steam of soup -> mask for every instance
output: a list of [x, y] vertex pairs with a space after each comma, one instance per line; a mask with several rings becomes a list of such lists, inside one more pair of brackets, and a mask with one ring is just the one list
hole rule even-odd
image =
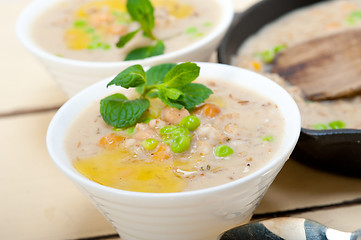
[[[152, 32], [155, 38], [148, 33], [137, 30], [153, 26], [144, 27], [129, 14], [126, 0], [73, 0], [58, 3], [38, 18], [33, 27], [33, 35], [35, 40], [43, 49], [60, 57], [88, 61], [99, 61], [108, 62], [139, 59], [175, 51], [197, 42], [212, 31], [218, 23], [220, 16], [216, 1], [169, 0], [151, 0], [154, 11], [154, 21], [154, 28]], [[127, 38], [134, 37], [125, 46], [119, 47], [123, 43], [118, 43], [121, 37]], [[147, 25], [151, 20], [147, 19], [144, 24]]]
[[278, 53], [287, 48], [308, 40], [330, 34], [347, 30], [351, 28], [361, 28], [361, 0], [334, 0], [332, 1], [325, 1], [293, 11], [266, 25], [259, 32], [248, 38], [240, 48], [236, 56], [234, 56], [232, 64], [238, 66], [250, 69], [257, 72], [265, 74], [285, 88], [292, 96], [295, 100], [300, 110], [302, 117], [302, 126], [306, 128], [319, 130], [328, 129], [350, 128], [361, 129], [361, 96], [357, 96], [352, 98], [319, 102], [309, 101], [304, 98], [302, 92], [298, 87], [290, 85], [287, 81], [276, 74], [272, 74], [268, 73], [272, 66], [272, 62], [274, 58]]

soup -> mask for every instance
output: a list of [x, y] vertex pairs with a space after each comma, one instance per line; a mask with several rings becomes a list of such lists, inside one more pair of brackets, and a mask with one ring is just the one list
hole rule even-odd
[[350, 128], [361, 129], [361, 96], [357, 96], [352, 98], [318, 102], [306, 100], [300, 88], [291, 85], [284, 79], [276, 74], [270, 74], [269, 71], [272, 67], [272, 62], [275, 56], [279, 52], [286, 48], [311, 39], [347, 30], [353, 28], [361, 28], [361, 0], [351, 0], [343, 1], [335, 0], [333, 1], [326, 1], [295, 10], [281, 17], [275, 21], [263, 27], [259, 32], [248, 38], [240, 48], [237, 55], [234, 58], [232, 64], [265, 74], [272, 79], [281, 85], [292, 95], [299, 107], [302, 117], [302, 126], [306, 128], [319, 130], [324, 129]]
[[[119, 48], [115, 46], [120, 38], [139, 28], [139, 23], [133, 20], [127, 10], [126, 4], [126, 0], [73, 0], [71, 1], [64, 1], [56, 4], [37, 19], [33, 27], [33, 35], [36, 42], [45, 50], [57, 56], [76, 60], [110, 62], [115, 61], [123, 61], [129, 53], [136, 49], [152, 46], [158, 46], [155, 41], [139, 32], [123, 47]], [[221, 17], [218, 11], [218, 7], [216, 1], [169, 0], [153, 0], [155, 24], [153, 31], [155, 38], [162, 41], [165, 47], [164, 53], [168, 53], [181, 49], [194, 43], [200, 40], [214, 29]]]
[[[284, 135], [284, 119], [276, 104], [261, 95], [219, 79], [196, 79], [214, 92], [204, 103], [199, 105], [191, 111], [167, 107], [158, 99], [152, 99], [145, 115], [150, 116], [134, 126], [123, 129], [111, 127], [104, 122], [99, 112], [99, 102], [93, 104], [78, 117], [69, 130], [66, 140], [66, 149], [73, 162], [73, 166], [86, 177], [102, 185], [125, 190], [143, 192], [173, 192], [188, 191], [216, 186], [239, 179], [261, 168], [275, 155], [279, 148]], [[176, 130], [189, 131], [190, 141], [189, 148], [184, 151], [180, 152], [168, 143], [169, 137], [168, 133]], [[198, 125], [192, 120], [190, 125], [183, 122], [190, 118], [199, 119]], [[134, 92], [128, 90], [127, 95], [130, 98], [134, 97]], [[183, 130], [185, 125], [190, 130]]]

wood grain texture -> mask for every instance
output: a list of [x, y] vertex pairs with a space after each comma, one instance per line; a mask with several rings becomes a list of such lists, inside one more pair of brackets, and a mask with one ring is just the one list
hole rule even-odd
[[285, 50], [275, 59], [274, 66], [272, 71], [282, 76], [293, 85], [297, 85], [303, 90], [305, 97], [311, 100], [317, 100], [332, 99], [350, 96], [361, 93], [361, 30], [350, 30], [319, 38], [305, 42]]

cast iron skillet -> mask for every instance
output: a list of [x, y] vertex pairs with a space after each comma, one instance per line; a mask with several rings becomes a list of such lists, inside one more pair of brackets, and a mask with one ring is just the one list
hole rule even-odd
[[[313, 130], [302, 128], [300, 138], [292, 155], [294, 159], [319, 169], [350, 176], [361, 177], [361, 130], [351, 129], [327, 130]], [[226, 64], [231, 64], [231, 58], [245, 39], [257, 31], [266, 24], [287, 13], [295, 9], [326, 0], [264, 0], [251, 7], [244, 12], [238, 15], [220, 45], [218, 52], [218, 62]]]

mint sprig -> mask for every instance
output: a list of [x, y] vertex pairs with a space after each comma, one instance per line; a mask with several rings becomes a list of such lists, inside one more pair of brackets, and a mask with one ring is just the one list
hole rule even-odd
[[142, 30], [144, 35], [152, 40], [158, 40], [154, 46], [148, 46], [137, 48], [128, 53], [126, 57], [125, 56], [125, 61], [143, 59], [163, 54], [165, 49], [163, 41], [157, 39], [153, 34], [153, 30], [155, 25], [154, 8], [149, 0], [128, 0], [126, 6], [128, 12], [133, 20], [138, 22], [140, 24], [140, 28], [127, 34], [122, 36], [115, 45], [119, 48], [124, 47], [127, 43], [133, 39], [140, 30]]
[[146, 79], [145, 78], [145, 72], [141, 65], [134, 65], [130, 67], [129, 67], [117, 75], [112, 81], [108, 83], [107, 87], [111, 85], [115, 85], [120, 86], [127, 89], [131, 87], [136, 87], [140, 85], [145, 83]]
[[145, 111], [149, 108], [150, 104], [148, 99], [140, 99], [128, 100], [127, 97], [120, 93], [116, 93], [105, 98], [101, 100], [100, 105], [100, 112], [105, 122], [110, 125], [117, 128], [122, 128], [126, 127], [131, 126], [137, 123], [137, 122]]
[[153, 40], [155, 40], [155, 38], [152, 32], [155, 25], [154, 10], [152, 5], [150, 1], [148, 0], [128, 0], [126, 6], [129, 13], [133, 20], [134, 20], [140, 23], [142, 31], [143, 31], [145, 35]]
[[162, 41], [158, 40], [154, 46], [149, 46], [137, 48], [128, 53], [126, 57], [125, 56], [125, 61], [134, 60], [144, 59], [146, 58], [160, 55], [164, 53], [165, 47], [164, 43]]
[[113, 85], [120, 86], [124, 88], [135, 88], [139, 94], [139, 98], [131, 100], [127, 99], [123, 94], [117, 93], [109, 96], [101, 100], [100, 105], [100, 112], [105, 122], [113, 127], [122, 128], [135, 125], [141, 118], [144, 112], [149, 108], [150, 104], [148, 98], [158, 98], [166, 105], [179, 109], [185, 108], [189, 110], [202, 103], [213, 93], [208, 87], [198, 83], [192, 83], [199, 75], [200, 68], [194, 63], [187, 62], [176, 65], [172, 63], [156, 65], [145, 72], [141, 65], [134, 65], [126, 69], [117, 75], [107, 86]]

